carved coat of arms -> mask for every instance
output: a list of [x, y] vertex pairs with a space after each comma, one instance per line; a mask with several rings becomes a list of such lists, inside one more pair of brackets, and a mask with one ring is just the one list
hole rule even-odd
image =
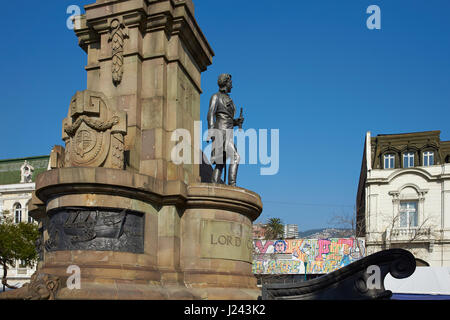
[[68, 117], [63, 121], [63, 140], [66, 142], [64, 166], [69, 167], [74, 166], [95, 167], [106, 167], [120, 169], [124, 169], [124, 137], [127, 131], [126, 117], [126, 113], [113, 110], [107, 106], [105, 97], [100, 93], [87, 90], [81, 92], [77, 92], [72, 98]]

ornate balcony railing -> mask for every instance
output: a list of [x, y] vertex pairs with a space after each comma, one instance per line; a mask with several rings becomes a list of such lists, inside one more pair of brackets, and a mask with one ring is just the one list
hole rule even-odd
[[399, 238], [403, 238], [405, 237], [410, 239], [411, 240], [417, 239], [419, 237], [424, 238], [422, 237], [427, 237], [431, 236], [431, 228], [395, 228], [390, 230], [390, 235], [393, 237]]

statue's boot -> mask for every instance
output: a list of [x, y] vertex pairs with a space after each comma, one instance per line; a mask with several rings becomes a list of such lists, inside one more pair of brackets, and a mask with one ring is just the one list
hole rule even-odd
[[228, 184], [235, 187], [236, 185], [237, 176], [238, 168], [239, 164], [230, 164], [229, 168], [228, 179]]
[[220, 178], [222, 174], [222, 172], [223, 166], [221, 169], [219, 166], [215, 166], [217, 167], [213, 170], [212, 178], [211, 182], [214, 183], [219, 184], [221, 180]]

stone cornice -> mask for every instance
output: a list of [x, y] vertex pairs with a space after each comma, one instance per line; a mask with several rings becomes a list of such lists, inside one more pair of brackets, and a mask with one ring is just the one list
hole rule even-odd
[[187, 204], [186, 204], [187, 208], [197, 208], [226, 209], [240, 213], [248, 217], [252, 221], [256, 220], [262, 212], [262, 204], [260, 196], [253, 192], [243, 188], [231, 187], [224, 185], [205, 183], [196, 183], [188, 186]]
[[0, 193], [9, 193], [26, 192], [30, 192], [34, 191], [35, 187], [35, 183], [23, 183], [21, 184], [14, 184], [4, 185], [0, 186]]
[[[82, 49], [87, 52], [88, 45], [100, 41], [100, 34], [109, 32], [111, 20], [116, 18], [120, 18], [124, 25], [129, 28], [139, 27], [141, 32], [146, 33], [164, 30], [168, 36], [179, 36], [194, 60], [199, 70], [204, 71], [211, 64], [214, 53], [212, 49], [198, 25], [189, 6], [190, 5], [184, 1], [163, 0], [159, 1], [135, 0], [126, 2], [120, 1], [111, 1], [89, 5], [85, 7], [86, 13], [81, 20], [81, 28], [74, 30], [79, 39], [79, 44]], [[173, 60], [173, 58], [167, 56], [167, 60]]]
[[39, 175], [36, 180], [36, 197], [45, 203], [51, 197], [69, 194], [89, 193], [93, 192], [101, 194], [123, 195], [132, 198], [143, 200], [151, 200], [158, 203], [167, 202], [174, 203], [174, 199], [181, 199], [186, 198], [186, 186], [181, 181], [162, 181], [149, 176], [122, 170], [99, 167], [70, 167], [47, 171]]
[[89, 21], [93, 21], [107, 17], [112, 17], [126, 14], [132, 12], [139, 11], [148, 12], [148, 0], [116, 0], [114, 1], [103, 1], [105, 2], [91, 4], [84, 7], [86, 12], [88, 22]]
[[94, 29], [88, 27], [86, 21], [86, 15], [82, 15], [80, 21], [80, 28], [74, 30], [76, 35], [78, 38], [78, 43], [81, 48], [87, 53], [88, 51], [88, 46], [93, 43], [99, 42], [100, 41], [100, 37], [98, 33], [93, 30]]
[[[262, 203], [259, 195], [246, 189], [221, 185], [202, 183], [187, 185], [180, 181], [162, 181], [149, 176], [122, 170], [99, 167], [70, 167], [47, 171], [37, 176], [35, 196], [32, 202], [37, 207], [44, 205], [50, 200], [69, 194], [100, 194], [126, 197], [160, 205], [173, 205], [184, 208], [210, 208], [227, 209], [245, 215], [254, 222], [262, 212]], [[40, 218], [45, 214], [45, 210], [37, 210], [30, 215], [34, 218]]]
[[437, 174], [433, 174], [429, 172], [425, 169], [418, 167], [414, 167], [410, 168], [405, 168], [392, 170], [378, 169], [373, 169], [370, 176], [374, 175], [373, 173], [377, 171], [385, 173], [385, 176], [370, 177], [367, 178], [366, 184], [387, 184], [396, 178], [401, 175], [408, 174], [414, 174], [419, 175], [423, 177], [428, 181], [438, 181], [444, 179], [450, 178], [450, 175], [441, 173]]

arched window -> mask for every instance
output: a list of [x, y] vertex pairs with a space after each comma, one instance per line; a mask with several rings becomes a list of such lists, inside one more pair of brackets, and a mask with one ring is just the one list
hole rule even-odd
[[22, 207], [20, 203], [16, 203], [14, 206], [15, 219], [15, 223], [20, 223], [22, 220]]

